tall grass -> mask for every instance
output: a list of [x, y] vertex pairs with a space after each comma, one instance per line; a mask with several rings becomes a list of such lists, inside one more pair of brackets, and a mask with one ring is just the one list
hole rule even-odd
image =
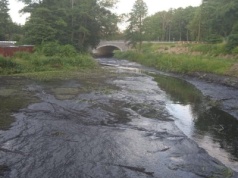
[[17, 52], [12, 58], [5, 58], [0, 56], [0, 74], [7, 74], [24, 73], [28, 73], [46, 71], [69, 70], [85, 69], [89, 69], [97, 67], [97, 64], [93, 58], [89, 54], [85, 54], [77, 53], [73, 46], [67, 45], [62, 46], [55, 43], [51, 43], [49, 44], [45, 44], [37, 48], [34, 53], [21, 52]]
[[142, 64], [150, 67], [154, 67], [160, 70], [165, 71], [184, 73], [202, 72], [220, 74], [227, 74], [230, 68], [233, 64], [233, 62], [228, 60], [225, 60], [209, 56], [191, 56], [187, 54], [173, 54], [159, 53], [147, 52], [143, 53], [139, 53], [135, 51], [129, 51], [125, 52], [116, 52], [114, 57], [119, 58], [128, 59]]
[[5, 74], [16, 73], [18, 66], [16, 62], [11, 60], [8, 58], [6, 58], [0, 55], [0, 73]]
[[215, 56], [227, 54], [228, 52], [226, 48], [226, 44], [224, 43], [219, 43], [217, 44], [196, 44], [188, 45], [189, 48], [190, 46], [191, 51], [195, 51], [203, 53], [203, 54]]

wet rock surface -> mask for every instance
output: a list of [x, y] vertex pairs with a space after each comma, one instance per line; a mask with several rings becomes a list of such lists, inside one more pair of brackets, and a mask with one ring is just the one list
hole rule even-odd
[[[151, 177], [162, 178], [169, 178], [174, 177], [179, 178], [222, 177], [238, 177], [238, 174], [211, 156], [193, 140], [184, 134], [175, 123], [175, 117], [168, 111], [168, 95], [153, 77], [142, 73], [138, 73], [138, 69], [122, 67], [116, 68], [107, 69], [112, 71], [105, 79], [75, 79], [40, 82], [30, 81], [21, 85], [21, 89], [30, 95], [38, 98], [37, 101], [13, 112], [15, 120], [10, 129], [0, 132], [0, 177], [39, 178], [46, 177], [109, 178], [147, 178]], [[127, 67], [131, 65], [128, 62]]]

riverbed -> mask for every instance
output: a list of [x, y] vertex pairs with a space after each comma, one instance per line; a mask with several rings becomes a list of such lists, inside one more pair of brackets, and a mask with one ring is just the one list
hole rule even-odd
[[[187, 177], [191, 178], [208, 177], [238, 177], [238, 155], [237, 151], [238, 139], [238, 122], [234, 112], [230, 114], [223, 109], [208, 93], [209, 90], [201, 90], [207, 86], [192, 78], [189, 82], [154, 70], [147, 69], [138, 64], [122, 60], [118, 60], [111, 58], [99, 58], [98, 61], [107, 73], [92, 77], [60, 79], [44, 81], [14, 77], [7, 78], [1, 77], [0, 94], [1, 100], [5, 102], [2, 107], [7, 105], [13, 108], [5, 107], [1, 109], [1, 116], [10, 120], [12, 124], [2, 122], [2, 130], [0, 134], [0, 177], [18, 177], [22, 178], [41, 177], [114, 178], [147, 178], [151, 177], [162, 178], [182, 178]], [[238, 94], [235, 89], [233, 94]]]

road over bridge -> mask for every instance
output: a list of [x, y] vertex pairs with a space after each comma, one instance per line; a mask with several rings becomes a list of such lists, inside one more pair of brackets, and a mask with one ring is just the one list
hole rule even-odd
[[101, 41], [97, 47], [93, 50], [93, 54], [97, 56], [109, 56], [113, 55], [113, 53], [115, 50], [126, 51], [129, 49], [129, 45], [124, 41], [120, 40], [122, 41]]
[[[101, 41], [98, 46], [94, 49], [93, 48], [92, 53], [96, 56], [113, 56], [113, 53], [115, 50], [126, 51], [130, 49], [130, 47], [126, 42], [122, 40], [117, 40], [119, 41]], [[161, 44], [165, 43], [172, 44], [177, 43], [173, 41], [167, 42], [169, 41], [143, 41], [143, 43], [161, 43]], [[184, 42], [186, 43], [192, 43], [190, 42]], [[184, 43], [183, 42], [179, 42], [182, 43]]]

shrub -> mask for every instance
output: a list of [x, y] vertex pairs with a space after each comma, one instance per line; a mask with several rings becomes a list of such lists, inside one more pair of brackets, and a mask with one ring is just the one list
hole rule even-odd
[[19, 51], [14, 54], [14, 58], [19, 58], [25, 60], [30, 60], [32, 55], [31, 53], [22, 51]]
[[40, 46], [38, 46], [36, 51], [39, 53], [49, 57], [55, 56], [68, 57], [75, 57], [77, 54], [77, 52], [74, 46], [67, 44], [69, 45], [60, 45], [59, 43], [55, 42], [47, 42], [49, 43], [44, 43]]
[[238, 32], [237, 34], [233, 34], [228, 37], [228, 41], [226, 47], [227, 51], [230, 52], [236, 47], [238, 46]]
[[191, 50], [194, 51], [198, 51], [204, 53], [208, 53], [210, 50], [211, 45], [207, 44], [195, 44], [197, 45], [192, 45]]
[[238, 55], [238, 46], [236, 47], [232, 50], [232, 54]]
[[212, 48], [210, 52], [212, 55], [218, 56], [220, 54], [226, 54], [227, 53], [226, 48], [226, 44], [224, 43], [218, 43], [220, 44], [216, 44], [212, 45]]
[[0, 67], [3, 68], [12, 68], [16, 67], [16, 63], [9, 58], [5, 58], [1, 56], [0, 57]]
[[77, 52], [74, 46], [70, 45], [65, 45], [60, 47], [59, 55], [65, 57], [75, 57], [77, 54]]
[[225, 54], [227, 53], [225, 44], [224, 43], [220, 43], [218, 44], [200, 44], [192, 45], [191, 48], [192, 51], [198, 51], [204, 53], [202, 54], [206, 54], [216, 56], [220, 54]]
[[231, 62], [212, 57], [196, 56], [191, 56], [184, 54], [178, 54], [178, 55], [159, 53], [161, 54], [149, 53], [138, 53], [131, 51], [127, 51], [129, 52], [120, 52], [116, 53], [115, 57], [117, 58], [128, 59], [142, 64], [151, 67], [155, 67], [160, 70], [165, 71], [178, 72], [183, 73], [202, 72], [206, 72], [220, 74], [225, 74], [231, 65], [232, 65]]
[[17, 52], [12, 58], [5, 58], [0, 56], [0, 74], [26, 73], [30, 72], [49, 71], [53, 71], [61, 69], [74, 70], [80, 68], [94, 68], [97, 66], [95, 60], [88, 54], [78, 54], [76, 50], [73, 46], [69, 45], [60, 45], [56, 42], [51, 42], [49, 43], [45, 43], [37, 47], [34, 53], [21, 52]]
[[63, 61], [61, 57], [57, 56], [53, 56], [46, 59], [48, 60], [45, 60], [45, 65], [49, 65], [50, 67], [57, 68], [62, 67], [63, 63]]
[[42, 53], [46, 56], [51, 56], [58, 55], [60, 53], [61, 47], [57, 42], [47, 42], [49, 43], [44, 43], [38, 48], [40, 48]]
[[211, 43], [213, 44], [220, 43], [223, 41], [223, 37], [215, 34], [213, 34], [209, 36], [208, 37], [206, 40], [206, 42]]

